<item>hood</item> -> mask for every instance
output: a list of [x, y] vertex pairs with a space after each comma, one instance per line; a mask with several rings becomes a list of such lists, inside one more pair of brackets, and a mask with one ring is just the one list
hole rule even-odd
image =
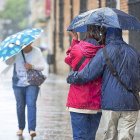
[[122, 30], [117, 28], [109, 28], [107, 29], [106, 38], [106, 45], [110, 43], [110, 42], [114, 42], [115, 40], [115, 42], [119, 40], [120, 42], [120, 40], [123, 41], [122, 34]]
[[85, 41], [92, 44], [96, 46], [99, 46], [98, 40], [97, 42], [95, 39], [91, 38], [87, 38]]
[[103, 44], [102, 46], [100, 45], [95, 45], [93, 44], [98, 44], [98, 42], [96, 40], [92, 39], [88, 39], [84, 41], [81, 40], [79, 43], [79, 45], [83, 55], [89, 58], [90, 56], [90, 58], [94, 56], [95, 56], [95, 55], [99, 49], [103, 48]]

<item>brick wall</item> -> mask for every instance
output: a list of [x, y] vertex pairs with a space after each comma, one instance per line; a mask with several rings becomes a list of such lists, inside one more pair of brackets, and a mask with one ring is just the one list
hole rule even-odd
[[[56, 46], [56, 59], [57, 73], [60, 74], [67, 74], [69, 71], [69, 67], [64, 63], [65, 53], [69, 46], [70, 41], [68, 33], [66, 30], [69, 25], [71, 21], [70, 22], [71, 17], [70, 10], [71, 9], [70, 4], [70, 0], [64, 0], [64, 43], [63, 41], [64, 45], [64, 51], [61, 50], [59, 46], [59, 37], [58, 39], [59, 33], [59, 28], [58, 30], [59, 26], [59, 0], [57, 0], [57, 13], [56, 11], [57, 19], [57, 29]], [[74, 17], [79, 14], [80, 6], [80, 0], [73, 0], [73, 17]], [[88, 4], [87, 2], [87, 9], [89, 10], [98, 8], [99, 4], [98, 5], [98, 0], [87, 0]], [[125, 0], [120, 0], [120, 9], [124, 11], [124, 12], [128, 12], [128, 8], [127, 1]], [[106, 6], [106, 0], [101, 0], [101, 6], [104, 7]], [[128, 32], [124, 32], [124, 37], [127, 42], [128, 40]]]
[[120, 10], [124, 11], [124, 12], [128, 13], [128, 4], [127, 0], [120, 0]]
[[[128, 13], [128, 2], [125, 0], [120, 0], [120, 10], [124, 11], [124, 12]], [[129, 32], [127, 31], [123, 31], [123, 38], [125, 42], [126, 40], [127, 44], [129, 42], [128, 37], [129, 39]]]
[[98, 8], [98, 0], [88, 0], [88, 5], [87, 9], [89, 10]]

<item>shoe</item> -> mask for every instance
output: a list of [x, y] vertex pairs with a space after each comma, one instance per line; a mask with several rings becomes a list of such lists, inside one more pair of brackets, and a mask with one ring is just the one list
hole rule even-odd
[[19, 129], [16, 133], [18, 136], [22, 136], [23, 132], [23, 130]]
[[31, 138], [32, 137], [35, 137], [36, 136], [36, 132], [31, 130], [30, 133]]

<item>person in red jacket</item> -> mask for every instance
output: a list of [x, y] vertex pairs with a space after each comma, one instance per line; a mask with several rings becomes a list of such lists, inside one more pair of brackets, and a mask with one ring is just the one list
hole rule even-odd
[[[73, 139], [76, 140], [95, 140], [96, 132], [98, 128], [100, 122], [101, 114], [101, 81], [102, 81], [101, 77], [100, 77], [95, 80], [90, 82], [83, 85], [79, 85], [71, 84], [69, 90], [68, 96], [67, 99], [67, 103], [66, 105], [69, 111], [70, 111], [71, 119], [73, 134]], [[69, 48], [66, 53], [65, 62], [66, 63], [73, 69], [71, 70], [77, 70], [79, 71], [83, 69], [88, 62], [96, 55], [97, 51], [103, 47], [104, 46], [99, 44], [100, 40], [101, 42], [100, 36], [101, 32], [99, 26], [89, 26], [87, 31], [85, 40], [78, 41], [78, 35], [76, 32], [72, 31], [71, 30], [69, 34], [72, 36], [72, 42], [70, 47]], [[79, 68], [77, 69], [77, 65]]]

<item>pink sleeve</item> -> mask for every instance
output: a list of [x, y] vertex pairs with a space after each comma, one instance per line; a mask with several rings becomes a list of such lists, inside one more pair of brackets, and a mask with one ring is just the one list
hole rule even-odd
[[72, 47], [80, 42], [81, 41], [75, 40], [73, 39], [71, 43], [71, 45], [66, 52], [67, 55], [64, 60], [66, 64], [67, 63], [70, 67], [72, 62], [72, 57], [71, 53]]
[[67, 56], [69, 54], [73, 46], [79, 43], [81, 41], [75, 40], [73, 39], [71, 43], [71, 45], [66, 52]]
[[71, 66], [72, 59], [71, 55], [71, 51], [72, 47], [71, 47], [67, 50], [66, 54], [67, 54], [64, 60], [65, 62], [66, 63]]
[[72, 38], [71, 47], [72, 47], [80, 42], [80, 41], [73, 39]]

